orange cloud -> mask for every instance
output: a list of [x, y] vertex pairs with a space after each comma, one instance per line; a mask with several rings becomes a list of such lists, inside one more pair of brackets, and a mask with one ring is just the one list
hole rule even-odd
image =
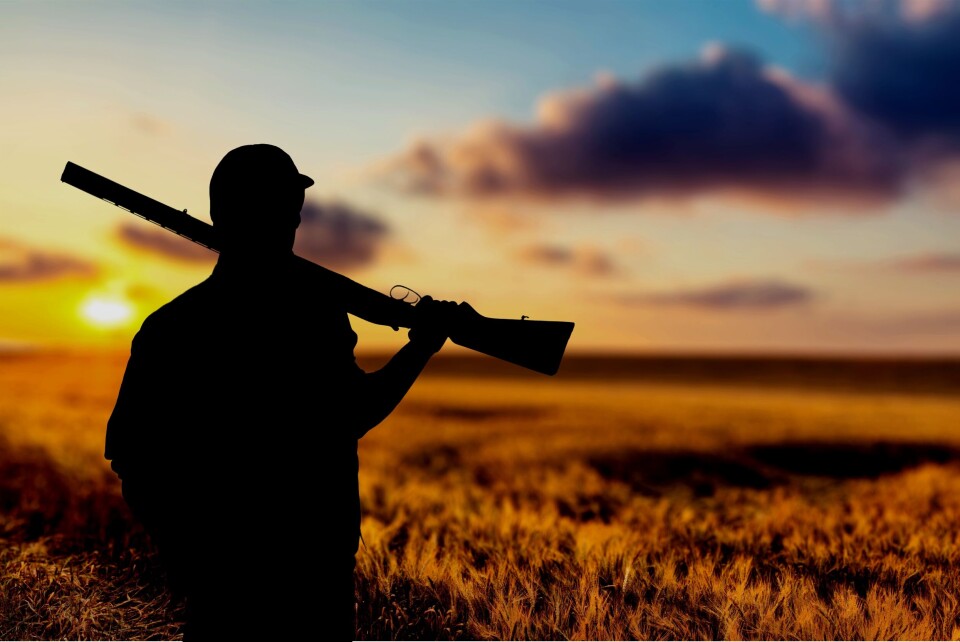
[[522, 211], [514, 207], [509, 207], [504, 204], [490, 203], [472, 203], [465, 211], [464, 217], [467, 221], [480, 223], [488, 230], [500, 236], [507, 236], [522, 232], [530, 232], [540, 229], [543, 225], [543, 219], [528, 211]]

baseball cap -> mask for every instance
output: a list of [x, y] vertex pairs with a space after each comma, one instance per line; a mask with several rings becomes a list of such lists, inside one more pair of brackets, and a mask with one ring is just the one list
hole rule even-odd
[[216, 167], [211, 178], [211, 191], [251, 182], [275, 185], [294, 184], [305, 189], [315, 184], [313, 179], [299, 172], [292, 158], [279, 147], [268, 144], [253, 144], [238, 147], [228, 152]]

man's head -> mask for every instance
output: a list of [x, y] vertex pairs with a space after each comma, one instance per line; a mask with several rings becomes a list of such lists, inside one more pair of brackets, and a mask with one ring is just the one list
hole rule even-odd
[[210, 213], [215, 228], [220, 236], [224, 251], [240, 251], [268, 254], [289, 251], [292, 247], [304, 200], [304, 190], [314, 184], [313, 180], [299, 172], [290, 156], [276, 146], [265, 144], [239, 146], [227, 153], [213, 172], [210, 183]]

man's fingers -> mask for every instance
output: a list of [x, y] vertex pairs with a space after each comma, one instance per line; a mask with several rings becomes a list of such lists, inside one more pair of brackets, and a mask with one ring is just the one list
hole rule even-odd
[[436, 300], [426, 294], [417, 302], [416, 307], [418, 314], [418, 321], [410, 333], [411, 340], [415, 340], [428, 347], [434, 352], [438, 351], [447, 339], [453, 319], [453, 314], [457, 308], [457, 303], [441, 300]]
[[434, 299], [428, 295], [424, 295], [417, 304], [420, 312], [426, 315], [425, 320], [430, 323], [447, 325], [455, 319], [458, 312], [460, 304], [454, 301], [440, 300]]

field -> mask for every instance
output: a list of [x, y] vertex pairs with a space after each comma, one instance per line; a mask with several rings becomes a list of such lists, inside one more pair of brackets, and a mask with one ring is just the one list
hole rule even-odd
[[[572, 359], [556, 379], [523, 375], [462, 360], [443, 361], [418, 383], [395, 415], [363, 440], [361, 450], [362, 545], [358, 557], [358, 636], [362, 639], [837, 639], [960, 639], [960, 367], [959, 363]], [[123, 357], [104, 355], [0, 356], [0, 639], [178, 639], [181, 607], [170, 600], [151, 544], [126, 512], [116, 480], [102, 459], [103, 431], [125, 363]]]

